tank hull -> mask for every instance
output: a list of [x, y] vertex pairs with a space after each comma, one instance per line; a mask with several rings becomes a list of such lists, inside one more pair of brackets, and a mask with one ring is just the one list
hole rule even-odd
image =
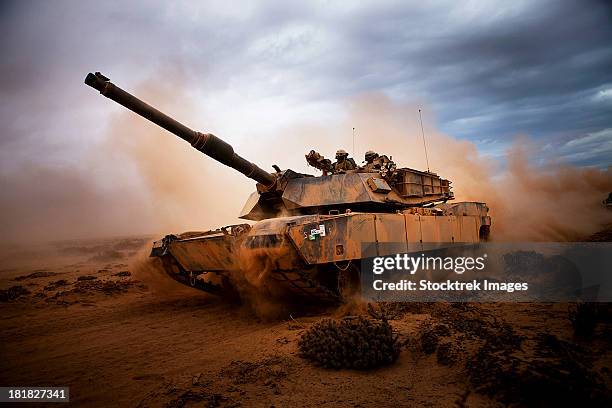
[[480, 242], [487, 239], [490, 223], [486, 205], [482, 203], [456, 203], [432, 208], [414, 208], [396, 213], [349, 213], [330, 215], [307, 215], [275, 218], [260, 221], [251, 226], [244, 224], [226, 227], [217, 231], [193, 232], [164, 238], [154, 244], [152, 255], [162, 258], [168, 272], [180, 280], [204, 290], [215, 293], [239, 292], [241, 287], [258, 286], [269, 291], [275, 296], [298, 296], [313, 297], [326, 301], [337, 301], [346, 296], [347, 284], [353, 289], [358, 279], [360, 260], [368, 257], [420, 251], [429, 248], [431, 244], [441, 247]]

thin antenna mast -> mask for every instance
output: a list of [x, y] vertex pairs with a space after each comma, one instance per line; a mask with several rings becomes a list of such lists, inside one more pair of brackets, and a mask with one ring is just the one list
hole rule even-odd
[[355, 157], [355, 127], [353, 127], [352, 130], [352, 140], [353, 144], [352, 153], [353, 157]]
[[425, 140], [425, 137], [423, 125], [421, 113], [421, 109], [419, 109], [419, 115], [421, 128], [422, 132], [422, 136], [425, 154], [427, 167], [427, 172], [430, 172], [428, 157], [427, 148]]

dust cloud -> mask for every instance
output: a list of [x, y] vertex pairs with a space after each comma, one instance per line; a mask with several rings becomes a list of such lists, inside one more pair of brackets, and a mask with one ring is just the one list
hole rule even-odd
[[108, 237], [122, 235], [130, 235], [136, 232], [146, 233], [150, 231], [147, 226], [150, 216], [138, 206], [134, 192], [129, 187], [118, 183], [109, 190], [103, 184], [98, 182], [96, 172], [89, 168], [76, 168], [68, 166], [51, 166], [35, 163], [20, 168], [14, 171], [0, 173], [0, 229], [3, 235], [3, 245], [41, 242], [77, 238]]
[[579, 168], [557, 163], [550, 163], [540, 166], [530, 164], [529, 159], [538, 155], [538, 148], [522, 138], [517, 141], [507, 153], [508, 169], [495, 185], [496, 196], [488, 202], [497, 225], [495, 236], [507, 241], [576, 241], [593, 234], [612, 222], [612, 212], [603, 207], [602, 201], [612, 189], [612, 175], [609, 168], [605, 171], [588, 168]]
[[278, 320], [289, 316], [292, 297], [288, 295], [286, 288], [270, 277], [279, 260], [289, 255], [288, 246], [282, 244], [280, 248], [248, 248], [241, 240], [235, 244], [234, 250], [238, 254], [235, 260], [237, 272], [233, 272], [230, 280], [234, 283], [242, 301], [247, 308], [259, 318], [266, 321]]
[[[0, 225], [6, 243], [139, 234], [160, 235], [188, 230], [203, 230], [233, 223], [254, 185], [240, 174], [203, 156], [188, 144], [146, 120], [121, 108], [115, 108], [106, 131], [106, 137], [84, 157], [80, 166], [51, 166], [42, 161], [0, 173]], [[536, 164], [528, 158], [539, 155], [538, 145], [519, 138], [501, 159], [484, 158], [473, 143], [456, 139], [437, 130], [426, 108], [424, 118], [431, 170], [452, 181], [456, 200], [486, 201], [493, 219], [492, 239], [508, 241], [555, 241], [578, 240], [600, 229], [602, 225], [612, 222], [612, 213], [604, 209], [601, 202], [612, 189], [612, 178], [609, 171], [581, 168], [556, 163]], [[304, 122], [270, 135], [260, 135], [255, 128], [252, 136], [275, 146], [258, 156], [247, 147], [239, 153], [265, 167], [279, 160], [282, 166], [314, 174], [319, 172], [305, 164], [304, 154], [314, 148], [329, 157], [340, 147], [352, 152], [351, 127], [357, 130], [355, 154], [358, 163], [367, 149], [391, 156], [401, 166], [426, 169], [416, 103], [397, 103], [380, 94], [368, 94], [347, 101], [347, 114], [334, 125], [308, 125]], [[149, 82], [130, 90], [136, 95], [193, 128], [206, 131], [207, 118], [197, 111], [179, 70], [158, 76], [169, 80]], [[500, 161], [508, 165], [504, 168], [499, 168]]]
[[[212, 229], [235, 221], [244, 201], [254, 188], [254, 184], [235, 171], [216, 162], [192, 148], [189, 144], [141, 117], [128, 111], [121, 111], [112, 118], [104, 153], [118, 161], [125, 161], [134, 167], [145, 192], [140, 199], [153, 215], [151, 223], [157, 232], [162, 233]], [[133, 93], [174, 118], [194, 128], [193, 124], [200, 122], [194, 109], [195, 102], [181, 89], [188, 89], [176, 83], [182, 83], [180, 72], [161, 74], [162, 78], [174, 78], [174, 80], [148, 83], [134, 89]]]
[[150, 240], [137, 251], [136, 254], [130, 257], [128, 263], [128, 268], [135, 278], [145, 283], [148, 289], [158, 297], [163, 298], [175, 296], [188, 296], [193, 294], [192, 289], [171, 278], [164, 268], [160, 259], [150, 257], [150, 250], [154, 240]]
[[[535, 164], [541, 156], [541, 147], [525, 136], [517, 136], [503, 156], [494, 158], [481, 155], [475, 144], [444, 134], [436, 128], [434, 119], [424, 112], [423, 116], [430, 169], [451, 181], [456, 201], [480, 201], [488, 204], [493, 221], [491, 239], [499, 241], [565, 241], [580, 240], [600, 230], [612, 221], [612, 213], [604, 208], [601, 202], [612, 189], [612, 176], [609, 169], [605, 171], [589, 168], [581, 168], [554, 162]], [[418, 116], [419, 103], [396, 103], [381, 94], [363, 95], [351, 101], [347, 118], [336, 129], [305, 127], [298, 130], [298, 143], [314, 147], [329, 157], [339, 147], [351, 152], [352, 142], [348, 129], [355, 127], [357, 132], [355, 159], [361, 161], [366, 150], [370, 149], [391, 156], [398, 165], [423, 170], [427, 168]]]
[[[114, 109], [104, 133], [105, 137], [79, 158], [78, 164], [70, 163], [59, 164], [47, 162], [37, 146], [29, 146], [32, 162], [20, 163], [10, 169], [0, 169], [0, 229], [3, 234], [3, 247], [59, 240], [138, 235], [160, 235], [185, 231], [215, 228], [220, 224], [234, 222], [242, 206], [243, 201], [254, 188], [243, 176], [203, 156], [187, 143], [144, 119], [118, 106], [114, 102], [105, 100], [109, 110]], [[186, 89], [180, 71], [166, 69], [160, 77], [171, 78], [164, 81], [147, 82], [132, 90], [134, 94], [187, 124], [198, 123], [193, 100], [181, 89]], [[91, 98], [103, 98], [92, 92]], [[53, 139], [54, 135], [46, 135], [44, 139]]]

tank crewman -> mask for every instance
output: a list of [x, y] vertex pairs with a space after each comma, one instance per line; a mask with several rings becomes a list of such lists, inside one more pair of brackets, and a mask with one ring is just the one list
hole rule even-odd
[[364, 166], [364, 170], [371, 172], [374, 171], [379, 171], [390, 163], [394, 163], [385, 155], [381, 155], [371, 150], [370, 150], [365, 153], [365, 160], [366, 164]]
[[336, 153], [336, 161], [333, 165], [333, 170], [334, 174], [341, 173], [349, 170], [353, 170], [357, 168], [355, 161], [351, 158], [348, 157], [348, 153], [343, 149], [339, 149]]
[[375, 159], [379, 158], [379, 156], [375, 151], [370, 150], [365, 153], [365, 161], [364, 170], [367, 172], [372, 172], [376, 171], [380, 169], [380, 163]]
[[386, 155], [380, 155], [372, 150], [368, 150], [365, 155], [365, 164], [362, 169], [367, 172], [379, 172], [384, 178], [389, 180], [393, 179], [396, 173], [396, 166], [394, 162]]

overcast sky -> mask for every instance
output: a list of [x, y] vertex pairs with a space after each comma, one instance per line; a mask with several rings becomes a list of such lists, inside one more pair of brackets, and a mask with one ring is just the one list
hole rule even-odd
[[[183, 2], [153, 1], [4, 1], [0, 3], [0, 227], [6, 239], [52, 238], [182, 230], [188, 228], [208, 228], [233, 222], [253, 184], [238, 174], [202, 157], [181, 142], [135, 118], [82, 83], [87, 72], [100, 71], [117, 83], [197, 130], [213, 132], [230, 142], [240, 154], [269, 170], [272, 163], [310, 173], [302, 156], [313, 148], [330, 157], [338, 147], [351, 151], [351, 126], [357, 126], [357, 161], [369, 147], [391, 154], [404, 166], [424, 168], [417, 109], [422, 107], [425, 127], [431, 135], [431, 169], [455, 181], [456, 192], [462, 192], [480, 173], [461, 172], [457, 160], [495, 163], [502, 174], [507, 150], [520, 136], [539, 147], [530, 150], [536, 159], [606, 169], [612, 158], [612, 8], [607, 1], [455, 1], [371, 2], [203, 1]], [[470, 151], [472, 142], [479, 154], [458, 158]], [[466, 143], [434, 144], [453, 139]], [[491, 166], [483, 174], [497, 174]], [[491, 200], [486, 193], [474, 198]], [[450, 136], [436, 139], [433, 133]]]
[[351, 2], [344, 1], [280, 2], [195, 2], [3, 1], [1, 7], [0, 115], [2, 169], [31, 159], [42, 148], [46, 154], [37, 161], [78, 162], [80, 152], [98, 141], [113, 109], [103, 98], [95, 98], [81, 82], [87, 71], [100, 70], [126, 90], [158, 76], [166, 66], [177, 67], [189, 82], [189, 91], [209, 119], [202, 130], [213, 130], [240, 144], [252, 127], [273, 131], [295, 122], [332, 123], [344, 114], [346, 100], [363, 93], [381, 92], [398, 101], [418, 101], [444, 133], [475, 142], [483, 154], [499, 154], [517, 134], [526, 134], [543, 145], [547, 154], [578, 165], [606, 167], [612, 155], [612, 7], [604, 2], [585, 1]]

